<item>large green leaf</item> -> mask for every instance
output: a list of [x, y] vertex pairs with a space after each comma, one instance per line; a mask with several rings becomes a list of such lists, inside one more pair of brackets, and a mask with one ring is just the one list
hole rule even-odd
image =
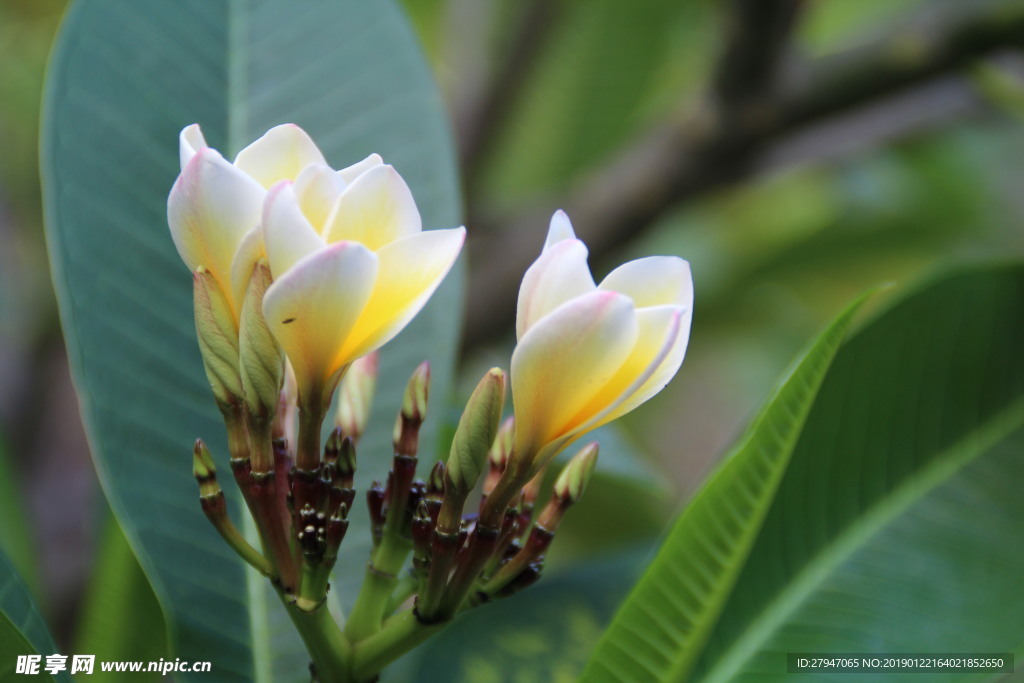
[[32, 592], [38, 596], [40, 592], [36, 556], [32, 541], [32, 530], [25, 512], [26, 508], [20, 488], [21, 479], [1, 434], [0, 436], [0, 551], [6, 554], [10, 562], [25, 580]]
[[[77, 627], [75, 652], [94, 654], [98, 660], [115, 661], [139, 660], [154, 661], [168, 657], [164, 618], [152, 589], [115, 518], [108, 512], [92, 576], [86, 591]], [[91, 680], [95, 683], [119, 682], [124, 676], [123, 672], [103, 672], [97, 668]], [[138, 673], [134, 678], [139, 681], [155, 681], [163, 678], [159, 672]]]
[[[204, 378], [192, 328], [191, 279], [177, 257], [166, 227], [165, 198], [177, 172], [177, 132], [198, 120], [211, 144], [230, 155], [273, 125], [292, 120], [310, 132], [336, 167], [380, 151], [408, 180], [429, 228], [457, 225], [459, 204], [450, 136], [439, 100], [414, 38], [392, 2], [248, 0], [225, 2], [125, 3], [114, 0], [80, 0], [66, 16], [47, 80], [42, 154], [48, 241], [64, 330], [83, 413], [103, 487], [165, 611], [174, 656], [212, 661], [217, 681], [266, 680], [269, 662], [282, 659], [272, 620], [282, 615], [281, 607], [248, 600], [263, 588], [248, 584], [241, 565], [214, 533], [200, 512], [190, 471], [190, 443], [201, 435], [223, 459], [225, 452], [222, 429]], [[446, 397], [453, 363], [461, 285], [455, 272], [408, 330], [382, 352], [381, 393], [372, 427], [385, 433], [370, 435], [362, 449], [360, 478], [384, 476], [390, 428], [406, 376], [423, 357], [433, 361], [434, 396]], [[365, 543], [360, 509], [344, 549], [346, 576], [361, 575]], [[435, 424], [428, 422], [425, 443], [434, 443]], [[237, 496], [226, 486], [237, 511]], [[295, 671], [294, 681], [309, 675]]]
[[[785, 679], [787, 651], [935, 652], [952, 651], [1022, 652], [1024, 617], [1018, 598], [1024, 558], [1019, 526], [1024, 508], [1018, 485], [1024, 472], [1024, 354], [1024, 266], [967, 269], [932, 282], [876, 318], [844, 346], [824, 382], [762, 530], [698, 667], [700, 681], [769, 681]], [[982, 680], [991, 675], [955, 674], [928, 680]]]
[[[24, 585], [5, 554], [0, 550], [0, 680], [11, 680], [15, 676], [18, 655], [41, 655], [42, 659], [39, 677], [46, 680], [54, 680], [71, 683], [66, 670], [54, 676], [43, 671], [47, 656], [63, 654], [56, 648], [43, 619]], [[70, 656], [65, 664], [70, 667]]]
[[583, 675], [583, 680], [678, 681], [686, 678], [717, 619], [760, 528], [814, 398], [855, 312], [864, 300], [857, 300], [815, 341], [774, 394], [737, 447], [680, 516], [652, 564], [631, 593], [602, 638]]

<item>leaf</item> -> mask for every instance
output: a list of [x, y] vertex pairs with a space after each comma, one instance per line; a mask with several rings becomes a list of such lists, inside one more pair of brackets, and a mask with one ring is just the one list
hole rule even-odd
[[20, 479], [3, 438], [0, 434], [0, 552], [5, 553], [13, 566], [25, 580], [33, 595], [40, 596], [37, 568], [38, 564], [32, 540], [28, 517], [25, 513], [26, 507], [20, 488]]
[[[77, 626], [75, 652], [95, 655], [98, 661], [155, 661], [168, 657], [166, 632], [162, 612], [151, 587], [114, 516], [107, 515], [94, 572], [85, 594], [85, 599]], [[103, 672], [97, 667], [91, 680], [98, 683], [123, 680], [123, 673]], [[154, 681], [163, 678], [159, 672], [137, 674], [133, 678], [140, 681]]]
[[[278, 0], [188, 1], [156, 5], [94, 0], [74, 4], [65, 19], [47, 78], [42, 156], [48, 241], [62, 322], [82, 409], [99, 474], [112, 507], [166, 614], [173, 655], [212, 663], [218, 681], [268, 680], [268, 663], [285, 655], [269, 638], [284, 609], [251, 607], [249, 592], [263, 590], [262, 584], [249, 586], [240, 563], [200, 513], [190, 469], [191, 442], [199, 435], [208, 441], [227, 472], [224, 432], [203, 374], [193, 331], [189, 274], [177, 257], [166, 226], [165, 199], [178, 170], [177, 131], [198, 120], [211, 144], [229, 155], [276, 123], [293, 121], [312, 133], [333, 165], [344, 166], [376, 150], [408, 180], [429, 229], [456, 226], [460, 206], [450, 135], [439, 98], [408, 26], [393, 3], [351, 0], [298, 4]], [[386, 473], [391, 423], [407, 375], [425, 356], [433, 362], [434, 396], [448, 395], [458, 329], [461, 277], [455, 271], [412, 325], [382, 352], [381, 393], [370, 427], [374, 430], [361, 447], [360, 482]], [[366, 558], [365, 513], [359, 509], [343, 550], [341, 593], [348, 593]], [[427, 420], [424, 443], [435, 443], [437, 424]], [[225, 486], [236, 512], [240, 508], [233, 486]], [[304, 670], [294, 672], [294, 681], [309, 678]]]
[[685, 681], [749, 553], [821, 382], [855, 314], [864, 300], [863, 296], [848, 307], [811, 346], [780, 385], [737, 446], [677, 520], [657, 556], [617, 613], [609, 629], [605, 632], [583, 674], [582, 680], [651, 681]]
[[[0, 680], [10, 680], [15, 674], [18, 655], [40, 654], [44, 665], [46, 655], [60, 654], [53, 642], [45, 622], [22, 582], [4, 553], [0, 551]], [[70, 683], [71, 679], [65, 671], [55, 675], [46, 674], [41, 665], [39, 675], [46, 679]]]
[[646, 553], [634, 549], [611, 556], [596, 557], [586, 564], [555, 572], [546, 569], [540, 582], [523, 592], [477, 608], [461, 616], [448, 628], [414, 653], [408, 662], [398, 662], [386, 672], [390, 683], [445, 681], [488, 683], [503, 681], [523, 681], [551, 683], [566, 683], [573, 681], [586, 660], [594, 642], [610, 619], [616, 607], [642, 569]]
[[[893, 652], [1019, 652], [1024, 636], [1024, 613], [1013, 604], [1024, 567], [1024, 546], [1019, 541], [1019, 522], [1024, 512], [1019, 483], [1024, 472], [1024, 356], [1020, 353], [1024, 332], [1024, 266], [970, 267], [937, 279], [878, 316], [844, 346], [824, 382], [760, 534], [699, 665], [699, 681], [771, 681], [785, 678], [785, 653], [798, 651]], [[943, 681], [977, 680], [977, 675], [953, 674], [928, 678]]]

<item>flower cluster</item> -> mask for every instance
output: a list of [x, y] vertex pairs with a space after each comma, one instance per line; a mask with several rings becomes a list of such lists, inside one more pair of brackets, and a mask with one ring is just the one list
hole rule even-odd
[[[174, 244], [194, 277], [196, 331], [206, 372], [228, 431], [231, 468], [259, 532], [261, 549], [252, 548], [230, 521], [212, 454], [199, 440], [193, 461], [204, 511], [225, 540], [248, 562], [271, 579], [311, 652], [322, 680], [364, 680], [466, 608], [518, 591], [538, 579], [545, 553], [567, 508], [580, 499], [597, 462], [597, 444], [586, 444], [564, 467], [544, 508], [536, 505], [547, 464], [586, 433], [630, 411], [659, 392], [677, 372], [685, 354], [691, 320], [692, 286], [688, 264], [677, 257], [659, 256], [627, 262], [596, 284], [587, 265], [587, 251], [562, 211], [554, 214], [541, 255], [525, 274], [519, 294], [515, 348], [510, 363], [513, 416], [503, 421], [507, 375], [496, 367], [484, 376], [462, 413], [447, 460], [436, 463], [426, 481], [416, 480], [418, 433], [427, 411], [430, 367], [424, 362], [411, 376], [394, 430], [392, 466], [385, 483], [374, 483], [367, 492], [374, 545], [363, 586], [343, 632], [320, 614], [355, 494], [356, 445], [363, 432], [376, 385], [377, 350], [397, 335], [425, 305], [457, 259], [465, 238], [465, 228], [425, 231], [411, 192], [399, 174], [376, 154], [342, 170], [333, 170], [307, 134], [295, 125], [276, 126], [229, 162], [206, 144], [198, 125], [185, 128], [180, 135], [181, 172], [168, 198], [168, 219]], [[321, 423], [341, 381], [336, 428], [321, 450]], [[467, 512], [470, 495], [482, 479], [480, 507]]]

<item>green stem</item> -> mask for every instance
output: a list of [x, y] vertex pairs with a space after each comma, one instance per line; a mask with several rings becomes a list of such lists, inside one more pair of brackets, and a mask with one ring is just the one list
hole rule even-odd
[[409, 542], [404, 540], [390, 526], [385, 528], [385, 534], [372, 560], [368, 563], [364, 581], [348, 619], [346, 626], [346, 636], [355, 643], [371, 636], [380, 630], [393, 592], [398, 583], [397, 575], [402, 569], [411, 546]]
[[398, 583], [390, 597], [384, 614], [390, 615], [399, 609], [403, 603], [416, 594], [420, 581], [417, 577], [409, 573], [407, 573], [398, 579]]
[[411, 610], [390, 618], [378, 633], [357, 644], [354, 648], [352, 667], [354, 681], [360, 683], [373, 680], [385, 666], [426, 640], [444, 627], [444, 623], [427, 625], [420, 622]]
[[353, 649], [331, 616], [325, 604], [310, 612], [302, 611], [282, 591], [278, 590], [278, 595], [307, 648], [316, 670], [316, 680], [322, 683], [353, 683], [354, 679], [351, 670], [353, 659]]

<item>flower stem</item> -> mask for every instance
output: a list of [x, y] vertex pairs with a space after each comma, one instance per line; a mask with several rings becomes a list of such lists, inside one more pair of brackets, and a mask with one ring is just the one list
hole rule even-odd
[[353, 649], [331, 616], [325, 604], [312, 611], [304, 611], [298, 607], [290, 597], [278, 589], [278, 595], [307, 648], [315, 668], [315, 679], [321, 683], [353, 683], [354, 679], [351, 672]]
[[354, 646], [352, 666], [353, 680], [359, 683], [373, 680], [385, 666], [412, 649], [442, 629], [446, 624], [425, 624], [419, 621], [411, 609], [388, 619], [379, 632]]

